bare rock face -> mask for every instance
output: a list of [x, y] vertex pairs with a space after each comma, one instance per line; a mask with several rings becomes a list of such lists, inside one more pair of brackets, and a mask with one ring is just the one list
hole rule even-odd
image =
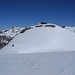
[[4, 35], [1, 36], [0, 34], [0, 49], [1, 49], [9, 43], [13, 38], [13, 37], [8, 36], [10, 37], [8, 37]]

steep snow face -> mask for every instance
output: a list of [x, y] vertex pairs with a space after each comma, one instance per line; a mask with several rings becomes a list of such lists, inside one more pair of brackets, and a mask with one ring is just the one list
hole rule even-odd
[[42, 26], [44, 27], [35, 27], [29, 30], [25, 31], [25, 32], [18, 35], [5, 47], [1, 50], [1, 52], [6, 53], [30, 53], [45, 52], [51, 52], [66, 51], [75, 51], [75, 34], [72, 32], [70, 32], [67, 30], [58, 26], [52, 27], [48, 27]]

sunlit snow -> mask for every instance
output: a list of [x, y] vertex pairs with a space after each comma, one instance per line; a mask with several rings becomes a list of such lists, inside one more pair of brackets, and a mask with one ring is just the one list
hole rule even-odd
[[57, 26], [56, 24], [54, 28], [50, 27], [45, 27], [46, 23], [44, 26], [40, 27], [38, 27], [32, 26], [32, 28], [28, 30], [23, 33], [18, 34], [12, 41], [7, 44], [4, 48], [0, 50], [0, 75], [75, 75], [75, 66], [74, 68], [75, 64], [75, 34], [72, 30], [71, 32], [70, 29], [62, 28], [59, 26]]

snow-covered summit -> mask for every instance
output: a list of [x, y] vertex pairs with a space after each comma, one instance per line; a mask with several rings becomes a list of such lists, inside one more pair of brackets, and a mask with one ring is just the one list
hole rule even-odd
[[18, 35], [6, 46], [1, 50], [3, 53], [30, 53], [45, 52], [50, 52], [65, 51], [74, 51], [75, 49], [75, 35], [74, 33], [69, 31], [65, 28], [63, 28], [57, 25], [53, 24], [38, 24], [40, 25], [32, 26], [26, 28]]
[[1, 31], [0, 35], [3, 35], [13, 37], [22, 31], [24, 28], [20, 28], [20, 27], [15, 26], [13, 27], [9, 28], [11, 29], [3, 30]]

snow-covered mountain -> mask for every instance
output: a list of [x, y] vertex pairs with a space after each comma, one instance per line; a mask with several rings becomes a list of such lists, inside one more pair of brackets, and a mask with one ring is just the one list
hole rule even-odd
[[15, 36], [21, 32], [24, 28], [20, 28], [20, 27], [15, 26], [9, 29], [0, 31], [0, 50], [2, 48], [10, 42]]
[[22, 30], [19, 34], [12, 39], [4, 48], [0, 50], [0, 75], [75, 75], [75, 66], [74, 68], [75, 62], [75, 36], [74, 29], [75, 31], [74, 27], [71, 27], [59, 26], [55, 24], [50, 24], [50, 23], [48, 24], [40, 24], [33, 26], [27, 27], [23, 29]]
[[0, 36], [4, 35], [7, 36], [13, 37], [20, 33], [24, 28], [19, 27], [15, 26], [13, 27], [12, 27], [9, 29], [0, 31]]
[[[24, 28], [19, 27], [15, 26], [9, 29], [0, 31], [0, 48], [2, 48], [10, 42], [14, 37], [20, 33], [22, 33], [26, 31], [26, 30], [33, 29], [34, 31], [35, 28], [46, 27], [44, 26], [48, 27], [46, 26], [50, 27], [47, 25], [51, 25], [56, 26], [55, 24], [50, 24], [52, 23], [46, 24], [47, 23], [43, 24], [39, 24], [35, 26], [32, 26]], [[74, 32], [75, 34], [75, 27], [71, 27], [63, 26], [58, 26], [65, 29], [71, 32]]]
[[[47, 52], [52, 52], [57, 51], [55, 52], [60, 51], [74, 51], [75, 49], [75, 33], [67, 30], [66, 28], [63, 28], [57, 25], [53, 24], [40, 24], [38, 25], [29, 27], [29, 28], [23, 30], [24, 32], [16, 36], [7, 46], [2, 49], [4, 51], [6, 52], [4, 53], [31, 53], [35, 52], [33, 53], [40, 52], [44, 52], [49, 51]], [[20, 50], [21, 49], [23, 50]]]

